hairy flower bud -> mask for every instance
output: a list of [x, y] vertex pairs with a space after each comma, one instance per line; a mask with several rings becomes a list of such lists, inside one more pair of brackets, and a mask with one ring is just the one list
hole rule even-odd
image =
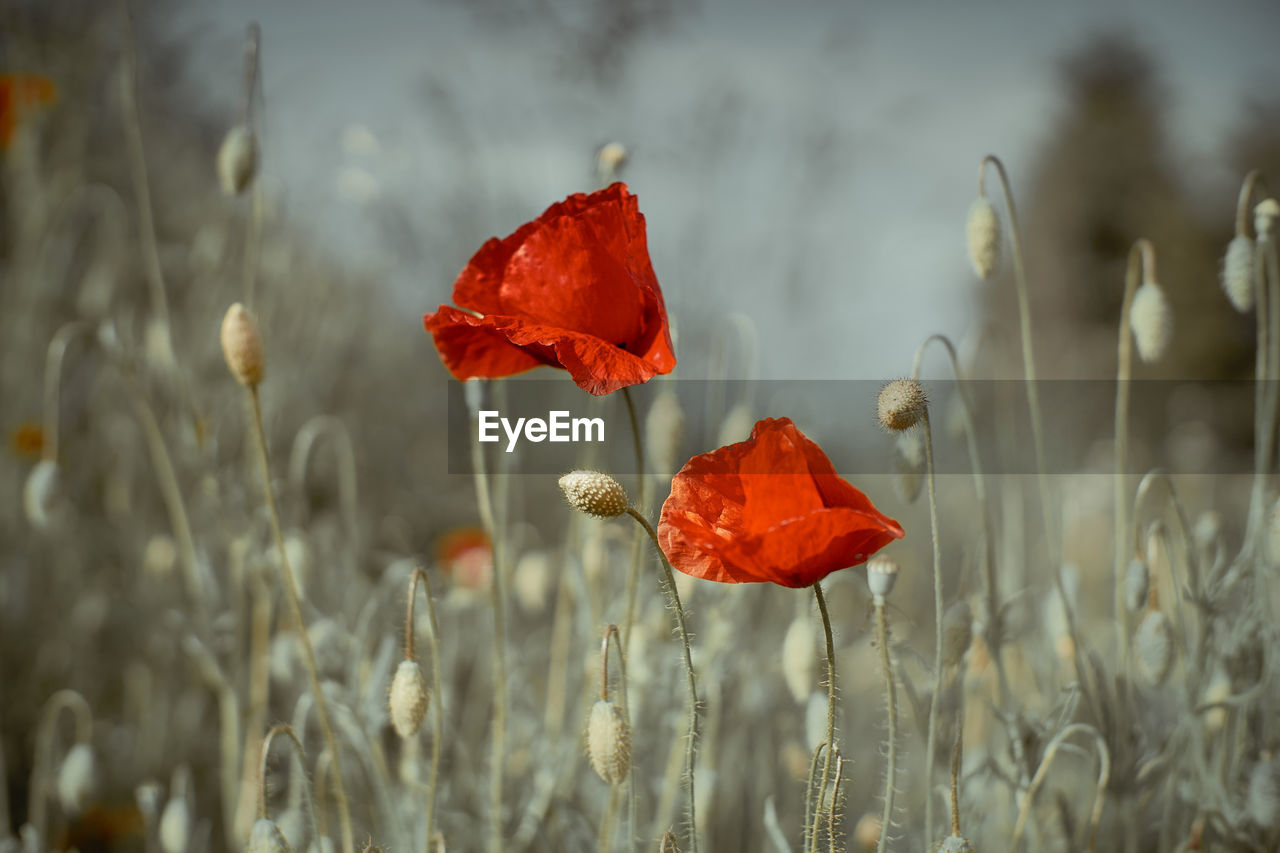
[[224, 194], [228, 196], [239, 195], [247, 189], [256, 174], [258, 154], [256, 137], [247, 125], [237, 125], [228, 132], [218, 150], [216, 162], [218, 179]]
[[397, 734], [406, 740], [418, 731], [425, 716], [429, 703], [429, 695], [424, 677], [417, 661], [406, 659], [401, 661], [394, 675], [390, 689], [388, 703], [390, 719]]
[[1280, 216], [1280, 203], [1273, 198], [1268, 198], [1256, 205], [1254, 210], [1255, 216], [1255, 231], [1260, 239], [1270, 239], [1276, 218]]
[[998, 215], [992, 204], [982, 195], [973, 202], [969, 210], [966, 225], [969, 256], [974, 270], [980, 278], [987, 279], [993, 274], [999, 262], [1001, 251], [1001, 229]]
[[883, 387], [878, 398], [878, 419], [883, 428], [890, 431], [905, 431], [916, 425], [924, 416], [927, 406], [927, 398], [922, 385], [916, 379], [898, 379], [890, 382]]
[[1144, 362], [1152, 363], [1160, 360], [1167, 351], [1173, 335], [1173, 313], [1162, 288], [1153, 281], [1142, 283], [1134, 294], [1129, 317], [1129, 323], [1135, 339], [1139, 355]]
[[32, 469], [25, 483], [23, 491], [23, 509], [28, 520], [36, 529], [46, 529], [52, 525], [58, 514], [62, 495], [60, 469], [55, 460], [43, 459]]
[[261, 383], [264, 372], [264, 359], [262, 343], [255, 318], [241, 303], [235, 303], [228, 310], [222, 323], [220, 339], [225, 360], [233, 376], [243, 385], [252, 388]]
[[1255, 249], [1253, 240], [1244, 235], [1237, 235], [1229, 243], [1223, 262], [1221, 282], [1224, 291], [1233, 307], [1240, 313], [1247, 313], [1254, 305], [1254, 261]]
[[587, 733], [587, 747], [589, 760], [596, 773], [608, 784], [617, 784], [624, 780], [629, 771], [631, 758], [631, 732], [625, 714], [619, 706], [602, 699], [594, 703], [589, 714]]
[[1134, 637], [1135, 658], [1140, 672], [1151, 684], [1160, 685], [1167, 678], [1172, 665], [1174, 655], [1172, 628], [1167, 617], [1159, 610], [1150, 610], [1143, 618]]
[[560, 487], [571, 506], [584, 513], [601, 518], [611, 518], [619, 516], [626, 512], [630, 505], [626, 492], [618, 481], [611, 476], [602, 472], [590, 470], [576, 470], [562, 476], [559, 480]]
[[1125, 604], [1128, 611], [1134, 613], [1138, 612], [1146, 605], [1149, 591], [1150, 572], [1146, 561], [1135, 558], [1127, 566], [1124, 583]]
[[83, 809], [85, 802], [93, 790], [96, 777], [96, 765], [92, 748], [88, 743], [77, 743], [69, 750], [60, 767], [56, 782], [56, 788], [59, 800], [64, 810], [71, 814], [77, 814]]

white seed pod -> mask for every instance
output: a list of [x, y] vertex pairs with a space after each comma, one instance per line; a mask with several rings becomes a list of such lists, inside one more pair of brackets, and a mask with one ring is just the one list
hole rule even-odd
[[167, 853], [183, 853], [187, 848], [190, 836], [191, 823], [190, 808], [184, 796], [173, 795], [169, 798], [162, 812], [159, 824], [158, 834], [161, 848]]
[[897, 563], [892, 559], [882, 554], [877, 554], [867, 561], [866, 565], [868, 584], [871, 593], [875, 599], [882, 600], [891, 592], [896, 582], [899, 570]]
[[717, 438], [717, 444], [722, 447], [741, 442], [749, 438], [753, 430], [756, 420], [751, 408], [745, 403], [740, 402], [732, 407], [721, 422]]
[[942, 624], [943, 646], [943, 663], [948, 666], [958, 665], [971, 644], [972, 638], [972, 610], [967, 601], [960, 600], [955, 602], [945, 611]]
[[1125, 605], [1129, 612], [1135, 613], [1143, 609], [1147, 603], [1149, 592], [1150, 573], [1147, 562], [1141, 559], [1136, 558], [1130, 561], [1126, 569], [1124, 584]]
[[1154, 282], [1148, 281], [1140, 285], [1134, 294], [1129, 317], [1129, 324], [1134, 336], [1140, 358], [1147, 363], [1159, 361], [1167, 351], [1173, 336], [1173, 312], [1162, 288]]
[[974, 849], [971, 843], [964, 837], [956, 834], [952, 834], [943, 840], [937, 850], [937, 853], [973, 853]]
[[923, 387], [916, 379], [899, 379], [887, 383], [881, 390], [878, 400], [877, 413], [880, 424], [885, 430], [898, 432], [907, 430], [918, 424], [926, 412], [928, 401]]
[[1254, 211], [1255, 216], [1254, 220], [1255, 230], [1259, 239], [1269, 239], [1273, 229], [1274, 222], [1280, 215], [1280, 203], [1273, 198], [1268, 198], [1256, 205]]
[[602, 472], [589, 470], [576, 470], [562, 476], [559, 480], [560, 487], [571, 506], [580, 511], [599, 518], [612, 518], [622, 515], [630, 507], [630, 502], [625, 491], [619, 482], [611, 476]]
[[217, 154], [216, 167], [219, 182], [224, 194], [228, 196], [237, 196], [247, 189], [256, 174], [258, 156], [256, 136], [247, 125], [237, 125], [230, 129], [221, 144]]
[[1154, 685], [1161, 685], [1168, 676], [1173, 662], [1174, 649], [1172, 628], [1168, 618], [1159, 610], [1149, 610], [1140, 623], [1133, 640], [1136, 661], [1140, 672], [1147, 681]]
[[59, 801], [68, 814], [79, 814], [93, 790], [96, 780], [96, 763], [91, 746], [87, 743], [77, 743], [68, 752], [61, 765], [56, 782], [56, 789]]
[[414, 735], [420, 728], [429, 704], [429, 694], [424, 676], [416, 660], [405, 659], [401, 661], [393, 678], [389, 693], [388, 707], [391, 721], [396, 732], [401, 738], [406, 739]]
[[264, 356], [262, 342], [254, 316], [240, 303], [236, 302], [228, 309], [221, 327], [220, 341], [226, 363], [234, 377], [244, 386], [253, 387], [261, 382], [264, 374]]
[[999, 263], [1001, 252], [1001, 227], [998, 215], [993, 205], [983, 196], [979, 196], [969, 208], [966, 227], [969, 256], [974, 270], [980, 278], [987, 279], [993, 274]]
[[646, 416], [646, 436], [651, 463], [651, 469], [664, 476], [672, 474], [676, 469], [680, 455], [680, 450], [685, 428], [685, 416], [677, 394], [667, 389], [658, 394]]
[[784, 637], [782, 648], [782, 660], [783, 674], [786, 685], [796, 702], [801, 703], [805, 701], [814, 683], [817, 660], [817, 650], [812, 626], [809, 620], [803, 617], [797, 617], [791, 623]]
[[1254, 241], [1246, 235], [1237, 235], [1230, 242], [1223, 260], [1221, 283], [1223, 289], [1233, 307], [1240, 313], [1246, 313], [1252, 309], [1254, 302], [1254, 262], [1255, 252]]
[[894, 455], [896, 472], [895, 482], [898, 493], [906, 503], [914, 503], [921, 493], [926, 473], [924, 443], [922, 433], [912, 430], [899, 433], [895, 445]]
[[630, 727], [623, 709], [617, 705], [602, 699], [595, 702], [589, 713], [587, 733], [587, 750], [591, 765], [602, 780], [609, 784], [617, 784], [625, 779], [629, 771], [631, 759], [631, 736]]
[[1251, 821], [1259, 827], [1270, 830], [1280, 826], [1280, 769], [1275, 760], [1268, 756], [1257, 762], [1250, 773], [1246, 802], [1246, 810]]
[[287, 840], [275, 822], [268, 818], [259, 818], [253, 825], [247, 849], [248, 853], [291, 853], [291, 848]]
[[60, 469], [55, 461], [43, 458], [31, 471], [25, 483], [23, 493], [23, 506], [25, 515], [32, 526], [38, 529], [47, 529], [55, 523], [62, 505], [62, 495]]

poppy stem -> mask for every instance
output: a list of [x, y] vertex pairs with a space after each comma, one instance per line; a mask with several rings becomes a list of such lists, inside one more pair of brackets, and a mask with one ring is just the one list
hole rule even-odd
[[893, 813], [896, 779], [897, 744], [898, 740], [896, 682], [889, 655], [889, 639], [885, 601], [883, 596], [877, 596], [874, 602], [877, 638], [885, 684], [886, 707], [888, 720], [888, 741], [883, 809], [877, 853], [885, 853]]
[[252, 430], [257, 448], [259, 466], [263, 479], [264, 496], [279, 557], [278, 566], [291, 618], [294, 623], [303, 652], [304, 664], [315, 700], [317, 714], [332, 765], [335, 797], [338, 807], [344, 853], [354, 853], [354, 843], [349, 806], [343, 782], [338, 744], [332, 725], [326, 698], [320, 684], [314, 651], [302, 612], [295, 578], [289, 562], [270, 478], [270, 466], [258, 388], [254, 385], [248, 388], [252, 412]]
[[930, 415], [926, 405], [920, 422], [924, 433], [933, 558], [935, 613], [935, 641], [934, 684], [930, 704], [925, 763], [925, 828], [927, 842], [933, 843], [933, 787], [934, 763], [940, 696], [943, 684], [943, 621], [944, 617], [942, 577], [934, 461]]
[[809, 815], [813, 812], [812, 799], [814, 784], [817, 774], [818, 762], [826, 747], [826, 742], [817, 744], [812, 755], [805, 791], [805, 800], [803, 830], [803, 849], [807, 851], [810, 845], [812, 825]]
[[294, 745], [300, 758], [305, 761], [305, 751], [291, 727], [285, 724], [279, 724], [272, 727], [267, 733], [262, 742], [258, 779], [258, 793], [257, 806], [258, 818], [268, 818], [266, 783], [268, 759], [272, 742], [277, 735], [285, 734]]
[[[836, 749], [834, 738], [836, 707], [836, 690], [835, 649], [829, 615], [824, 596], [819, 583], [814, 582], [813, 587], [824, 631], [827, 672], [828, 703], [827, 707], [826, 750], [820, 782], [817, 788], [818, 796], [812, 819], [812, 825], [809, 837], [809, 853], [816, 853], [826, 790], [830, 778], [832, 757]], [[835, 811], [834, 797], [830, 808]]]
[[[632, 544], [631, 560], [628, 573], [626, 599], [622, 632], [622, 646], [629, 649], [629, 640], [634, 620], [634, 612], [641, 565], [642, 535], [638, 530]], [[628, 387], [623, 387], [622, 393], [627, 409], [633, 437], [637, 469], [637, 505], [643, 513], [648, 511], [647, 502], [646, 474], [643, 445], [636, 408]]]
[[[621, 706], [629, 719], [630, 710], [627, 688], [625, 655], [617, 625], [610, 624], [606, 627], [601, 646], [601, 699], [608, 702], [608, 676], [610, 639], [612, 639], [618, 662], [618, 692], [621, 698]], [[606, 851], [612, 847], [613, 825], [617, 805], [618, 785], [613, 785], [610, 790], [608, 805], [602, 822], [599, 844], [600, 851]], [[626, 781], [628, 804], [628, 829], [630, 837], [628, 848], [634, 850], [636, 818], [636, 801], [633, 775], [628, 772]]]
[[433, 708], [431, 769], [429, 775], [426, 809], [425, 843], [429, 847], [432, 834], [438, 785], [440, 759], [443, 737], [443, 703], [442, 680], [439, 647], [439, 628], [428, 576], [426, 569], [418, 566], [412, 574], [409, 587], [405, 633], [405, 658], [414, 660], [414, 605], [418, 581], [421, 580], [428, 611], [428, 622], [431, 640]]
[[632, 506], [625, 511], [642, 526], [656, 548], [664, 573], [664, 585], [675, 612], [683, 649], [683, 658], [686, 670], [689, 704], [689, 711], [685, 757], [686, 773], [688, 780], [690, 850], [694, 853], [698, 850], [694, 764], [698, 717], [698, 703], [695, 672], [692, 664], [691, 649], [685, 614], [675, 582], [672, 567], [661, 548], [655, 531], [646, 518]]

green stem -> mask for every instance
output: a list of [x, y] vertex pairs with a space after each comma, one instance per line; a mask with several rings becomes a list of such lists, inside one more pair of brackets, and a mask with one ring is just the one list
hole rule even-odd
[[417, 583], [421, 579], [428, 611], [428, 617], [431, 639], [432, 688], [434, 697], [431, 762], [427, 795], [424, 851], [430, 848], [434, 821], [443, 733], [443, 703], [442, 680], [439, 646], [439, 628], [428, 576], [426, 570], [420, 567], [415, 569], [411, 578], [407, 608], [405, 650], [407, 660], [414, 660], [414, 606]]
[[[629, 649], [629, 641], [634, 621], [634, 615], [641, 564], [643, 534], [637, 530], [633, 539], [631, 558], [627, 579], [626, 599], [622, 632], [622, 645]], [[642, 512], [648, 513], [647, 498], [647, 478], [644, 461], [643, 443], [636, 410], [629, 388], [623, 387], [622, 393], [627, 409], [633, 437], [637, 469], [637, 505]]]
[[[830, 778], [832, 756], [836, 749], [834, 741], [836, 706], [836, 690], [835, 649], [829, 615], [824, 596], [819, 583], [814, 583], [813, 588], [824, 631], [826, 656], [828, 699], [827, 708], [826, 749], [820, 781], [817, 790], [818, 795], [813, 814], [808, 850], [812, 853], [816, 853], [826, 788]], [[830, 807], [834, 810], [835, 806], [834, 798]]]
[[938, 713], [943, 683], [943, 591], [934, 463], [930, 416], [926, 407], [922, 417], [922, 427], [924, 432], [933, 557], [933, 567], [935, 610], [935, 638], [934, 685], [930, 705], [925, 762], [925, 827], [927, 840], [931, 843], [933, 838], [933, 788], [934, 762]]
[[682, 645], [687, 682], [689, 707], [685, 757], [686, 772], [688, 783], [690, 850], [694, 853], [698, 851], [694, 762], [698, 717], [698, 701], [695, 674], [691, 657], [691, 645], [687, 628], [686, 617], [675, 582], [672, 568], [660, 546], [656, 533], [646, 518], [634, 508], [628, 508], [627, 513], [641, 525], [655, 546], [663, 569], [666, 592], [670, 597], [675, 614]]
[[875, 609], [877, 640], [885, 683], [885, 691], [888, 722], [888, 746], [883, 808], [880, 835], [876, 853], [885, 853], [893, 812], [898, 737], [897, 728], [897, 706], [896, 683], [890, 660], [886, 607], [882, 597], [875, 601]]

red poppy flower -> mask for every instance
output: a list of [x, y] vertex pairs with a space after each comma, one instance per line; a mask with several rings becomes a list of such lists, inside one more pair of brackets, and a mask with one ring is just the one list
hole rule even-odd
[[676, 365], [663, 298], [648, 256], [644, 218], [625, 184], [617, 183], [590, 195], [576, 194], [548, 208], [543, 214], [504, 239], [491, 239], [473, 256], [454, 283], [453, 300], [461, 309], [446, 305], [423, 319], [447, 368], [457, 379], [507, 377], [545, 364], [567, 370], [578, 386], [597, 396], [670, 372]]
[[659, 544], [675, 568], [694, 577], [729, 583], [768, 582], [795, 588], [812, 585], [832, 572], [865, 562], [874, 552], [905, 534], [898, 523], [879, 512], [865, 495], [838, 476], [824, 451], [800, 432], [789, 419], [765, 419], [756, 424], [749, 439], [691, 459], [673, 479], [671, 493], [663, 505], [658, 531]]

